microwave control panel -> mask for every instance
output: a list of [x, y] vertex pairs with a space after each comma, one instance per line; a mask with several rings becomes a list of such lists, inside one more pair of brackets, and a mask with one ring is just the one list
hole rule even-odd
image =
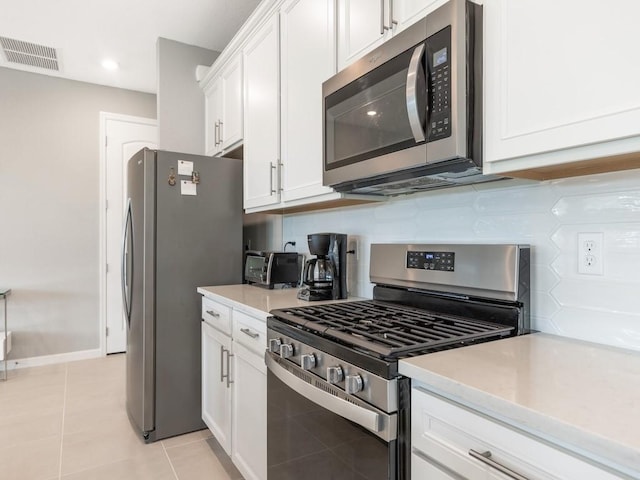
[[433, 270], [453, 272], [455, 267], [455, 252], [436, 252], [414, 251], [407, 251], [407, 268], [412, 269], [429, 270]]
[[427, 142], [435, 141], [451, 136], [451, 26], [449, 26], [428, 38], [426, 43], [428, 82], [429, 93], [428, 97], [429, 107], [429, 113], [427, 125]]

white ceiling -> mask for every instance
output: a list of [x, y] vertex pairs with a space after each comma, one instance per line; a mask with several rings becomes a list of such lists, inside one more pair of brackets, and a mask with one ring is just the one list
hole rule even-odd
[[[8, 62], [4, 54], [0, 52], [0, 67], [13, 68], [99, 84], [153, 93], [157, 91], [156, 78], [156, 40], [160, 37], [219, 51], [224, 48], [257, 5], [260, 0], [22, 0], [16, 1], [0, 0], [0, 36], [56, 48], [60, 62], [60, 72], [30, 67]], [[100, 66], [104, 58], [111, 58], [120, 64], [119, 70], [111, 72]]]

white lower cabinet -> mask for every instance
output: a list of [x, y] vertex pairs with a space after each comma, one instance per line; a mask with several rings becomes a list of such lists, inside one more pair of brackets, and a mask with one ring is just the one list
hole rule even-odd
[[[232, 328], [230, 335], [210, 325], [204, 316], [208, 315], [203, 307], [202, 338], [202, 416], [203, 420], [240, 472], [245, 480], [267, 480], [267, 462], [266, 453], [267, 439], [266, 406], [267, 402], [266, 377], [266, 367], [264, 363], [264, 354], [266, 347], [266, 313], [260, 318], [249, 315], [232, 307], [228, 307], [230, 312]], [[208, 310], [217, 303], [203, 297], [203, 305], [207, 305]]]
[[226, 381], [230, 372], [231, 338], [204, 321], [202, 325], [202, 416], [203, 420], [221, 445], [227, 454], [231, 454], [231, 404], [232, 393], [230, 388], [231, 384]]
[[414, 382], [411, 412], [412, 480], [443, 479], [505, 480], [509, 479], [542, 480], [610, 480], [623, 478], [582, 458], [573, 455], [533, 436], [487, 417], [466, 407], [433, 394]]
[[232, 429], [233, 433], [232, 448], [232, 460], [246, 480], [253, 480], [266, 479], [266, 467], [267, 463], [266, 446], [266, 413], [266, 369], [263, 356], [251, 351], [234, 340], [234, 394], [232, 402]]

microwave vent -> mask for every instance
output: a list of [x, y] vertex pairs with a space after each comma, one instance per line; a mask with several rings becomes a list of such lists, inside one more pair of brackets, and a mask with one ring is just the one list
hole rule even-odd
[[0, 35], [0, 45], [7, 61], [11, 64], [17, 64], [25, 66], [56, 71], [60, 71], [60, 66], [56, 49], [51, 47], [5, 37]]

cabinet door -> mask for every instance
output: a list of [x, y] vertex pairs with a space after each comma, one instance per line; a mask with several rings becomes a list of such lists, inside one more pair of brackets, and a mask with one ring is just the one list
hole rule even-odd
[[391, 0], [392, 9], [391, 16], [394, 27], [393, 33], [396, 34], [423, 18], [430, 12], [446, 3], [449, 0]]
[[231, 389], [224, 376], [230, 374], [231, 365], [229, 365], [231, 345], [231, 338], [218, 331], [203, 321], [202, 326], [202, 419], [212, 432], [227, 454], [231, 455]]
[[391, 34], [389, 29], [388, 0], [338, 0], [338, 70], [341, 70], [385, 41]]
[[[560, 2], [552, 0], [484, 0], [485, 35], [485, 163], [488, 173], [507, 172], [635, 151], [640, 148], [640, 62], [635, 61], [640, 38], [637, 21], [640, 16], [640, 2], [633, 0], [619, 0], [614, 8], [603, 9], [601, 3], [591, 0], [567, 0]], [[613, 140], [617, 142], [601, 144]]]
[[435, 463], [432, 459], [417, 453], [413, 453], [411, 456], [411, 480], [458, 480], [462, 477], [460, 477], [449, 469]]
[[[586, 480], [613, 480], [621, 478], [613, 473], [600, 468], [592, 462], [571, 454], [566, 449], [571, 446], [555, 447], [548, 441], [543, 441], [497, 422], [462, 406], [432, 395], [422, 387], [412, 388], [411, 399], [411, 439], [412, 451], [419, 456], [431, 459], [435, 465], [446, 466], [445, 471], [455, 472], [460, 477], [480, 480], [513, 478], [500, 472], [499, 465], [526, 478], [541, 480], [577, 479]], [[472, 455], [472, 450], [479, 453], [488, 452], [493, 465]]]
[[289, 0], [281, 7], [281, 45], [282, 115], [281, 132], [283, 196], [284, 201], [299, 199], [332, 192], [330, 188], [322, 186], [323, 155], [322, 140], [322, 82], [335, 73], [335, 21], [334, 0]]
[[279, 112], [279, 47], [278, 16], [276, 15], [252, 36], [243, 51], [244, 73], [244, 96], [245, 100], [244, 113], [245, 134], [243, 159], [244, 167], [244, 208], [251, 208], [280, 203], [279, 156], [280, 117]]
[[219, 133], [218, 131], [222, 108], [222, 92], [220, 79], [216, 78], [210, 86], [205, 89], [205, 150], [206, 154], [211, 156], [220, 153], [222, 149], [222, 145], [219, 139]]
[[234, 341], [234, 365], [232, 370], [234, 374], [233, 414], [233, 448], [232, 460], [246, 480], [267, 480], [267, 427], [266, 418], [267, 414], [266, 373], [266, 368], [263, 355], [258, 355]]
[[232, 148], [242, 140], [243, 129], [242, 114], [243, 103], [242, 100], [242, 58], [239, 54], [236, 59], [232, 60], [223, 70], [220, 77], [222, 84], [222, 117], [219, 136], [222, 148], [226, 151]]

